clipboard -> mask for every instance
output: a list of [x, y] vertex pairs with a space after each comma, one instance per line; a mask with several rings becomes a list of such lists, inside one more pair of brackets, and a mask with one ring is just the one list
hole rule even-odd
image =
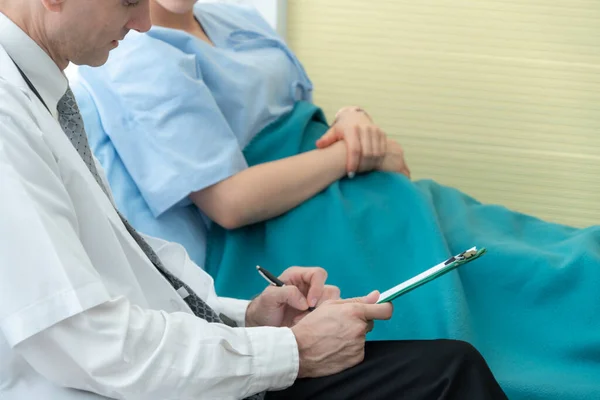
[[460, 266], [472, 261], [480, 257], [486, 252], [485, 248], [478, 249], [474, 247], [455, 256], [419, 274], [380, 294], [377, 304], [386, 302], [390, 302], [396, 298], [413, 290], [418, 287], [439, 277], [455, 269]]

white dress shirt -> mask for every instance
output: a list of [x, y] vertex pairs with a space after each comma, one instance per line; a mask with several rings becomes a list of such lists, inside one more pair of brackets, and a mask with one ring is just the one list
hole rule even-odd
[[[298, 369], [298, 349], [293, 333], [287, 328], [231, 328], [221, 324], [211, 324], [194, 316], [185, 302], [155, 268], [128, 233], [113, 207], [58, 124], [56, 105], [67, 89], [67, 79], [43, 50], [17, 26], [0, 13], [0, 400], [43, 399], [59, 400], [108, 398], [153, 400], [178, 399], [238, 399], [259, 391], [285, 388], [294, 382]], [[147, 238], [168, 269], [191, 287], [214, 309], [227, 315], [243, 325], [248, 302], [217, 297], [211, 278], [191, 261], [181, 246], [152, 238]], [[48, 112], [22, 79], [9, 54], [30, 79], [52, 112]]]

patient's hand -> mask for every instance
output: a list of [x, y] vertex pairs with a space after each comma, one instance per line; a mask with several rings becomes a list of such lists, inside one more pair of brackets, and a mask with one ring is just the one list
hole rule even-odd
[[380, 167], [378, 169], [382, 171], [395, 172], [403, 174], [409, 178], [410, 178], [410, 171], [405, 160], [403, 147], [395, 141], [388, 138], [387, 140], [386, 153]]
[[386, 135], [371, 119], [365, 112], [356, 107], [348, 107], [338, 112], [338, 116], [332, 127], [318, 140], [316, 144], [318, 148], [324, 148], [329, 146], [338, 141], [344, 141], [347, 148], [347, 159], [346, 172], [350, 175], [356, 173], [372, 171], [380, 168], [386, 154]]

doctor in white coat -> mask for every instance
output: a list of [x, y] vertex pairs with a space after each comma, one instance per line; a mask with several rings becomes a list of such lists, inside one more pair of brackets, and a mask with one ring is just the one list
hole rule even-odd
[[181, 246], [138, 235], [116, 211], [103, 175], [90, 153], [80, 117], [63, 71], [70, 62], [95, 66], [103, 64], [111, 51], [131, 28], [143, 32], [150, 28], [147, 0], [0, 0], [0, 399], [8, 399], [200, 399], [281, 398], [347, 398], [370, 394], [378, 398], [396, 398], [400, 392], [411, 398], [506, 398], [479, 353], [466, 343], [447, 341], [364, 343], [373, 320], [391, 317], [391, 304], [375, 304], [377, 292], [360, 299], [339, 300], [338, 288], [325, 285], [326, 272], [319, 268], [289, 268], [280, 278], [287, 284], [283, 287], [269, 287], [252, 302], [216, 296], [211, 278], [191, 262]]

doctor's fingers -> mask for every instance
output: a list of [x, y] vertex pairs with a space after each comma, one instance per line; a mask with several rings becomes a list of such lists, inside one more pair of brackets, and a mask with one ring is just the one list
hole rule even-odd
[[321, 304], [326, 301], [331, 301], [340, 300], [341, 296], [341, 292], [339, 287], [332, 285], [325, 285], [322, 296], [321, 297], [317, 303], [317, 306]]
[[280, 279], [286, 283], [296, 286], [306, 297], [310, 307], [314, 307], [322, 296], [325, 288], [325, 284], [328, 275], [325, 269], [318, 267], [290, 267], [281, 274]]

